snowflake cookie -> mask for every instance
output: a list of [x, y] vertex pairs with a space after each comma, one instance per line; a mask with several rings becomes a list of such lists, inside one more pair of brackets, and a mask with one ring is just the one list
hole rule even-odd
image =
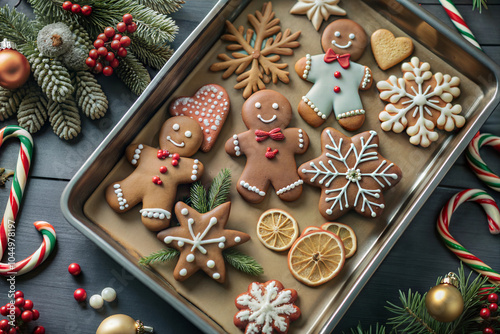
[[410, 62], [402, 64], [403, 79], [392, 75], [388, 80], [378, 82], [377, 87], [380, 92], [380, 98], [384, 101], [390, 102], [379, 115], [379, 119], [382, 123], [381, 128], [385, 131], [392, 131], [399, 133], [405, 129], [410, 138], [410, 143], [424, 147], [428, 147], [432, 142], [438, 140], [438, 133], [433, 130], [435, 126], [448, 132], [461, 127], [465, 124], [465, 118], [459, 115], [462, 109], [460, 105], [451, 105], [452, 100], [460, 95], [459, 78], [438, 72], [433, 75], [430, 69], [430, 64], [426, 62], [420, 62], [419, 58], [413, 57]]
[[183, 202], [178, 202], [175, 206], [175, 214], [181, 226], [169, 228], [158, 233], [157, 238], [162, 241], [169, 247], [177, 249], [180, 253], [179, 259], [174, 270], [174, 278], [179, 281], [183, 281], [201, 269], [208, 275], [218, 282], [222, 284], [225, 280], [225, 265], [222, 252], [225, 249], [245, 243], [251, 237], [247, 234], [239, 231], [224, 229], [230, 212], [231, 203], [227, 202], [218, 206], [211, 211], [203, 214], [200, 213]]
[[262, 333], [269, 334], [278, 333], [283, 334], [288, 332], [289, 328], [290, 322], [297, 320], [301, 313], [300, 309], [294, 304], [297, 298], [297, 292], [293, 289], [284, 289], [283, 285], [277, 280], [271, 280], [264, 283], [253, 282], [249, 285], [248, 292], [243, 293], [238, 296], [235, 301], [236, 306], [239, 310], [234, 317], [234, 324], [247, 334], [255, 334]]
[[382, 191], [392, 187], [400, 181], [402, 173], [398, 166], [381, 156], [378, 152], [378, 134], [374, 131], [366, 131], [349, 138], [333, 128], [325, 128], [321, 135], [322, 154], [317, 158], [302, 164], [299, 168], [299, 174], [304, 182], [322, 188], [319, 206], [320, 213], [329, 221], [334, 220], [352, 209], [364, 216], [371, 217], [376, 217], [380, 215], [384, 207], [384, 199]]

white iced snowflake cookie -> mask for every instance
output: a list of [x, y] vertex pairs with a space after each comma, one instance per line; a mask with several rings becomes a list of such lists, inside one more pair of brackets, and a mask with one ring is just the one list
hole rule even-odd
[[311, 22], [316, 30], [319, 31], [320, 28], [323, 21], [327, 21], [329, 19], [330, 15], [343, 16], [347, 14], [345, 10], [338, 6], [339, 0], [298, 0], [296, 4], [291, 8], [290, 13], [292, 14], [307, 15], [307, 17]]
[[466, 119], [460, 113], [462, 109], [460, 105], [450, 103], [460, 95], [459, 78], [438, 72], [433, 75], [430, 69], [430, 64], [426, 62], [420, 62], [419, 58], [413, 57], [410, 62], [402, 64], [403, 79], [392, 75], [385, 81], [377, 82], [377, 87], [380, 92], [380, 98], [389, 103], [379, 115], [379, 119], [382, 123], [381, 128], [385, 131], [393, 131], [400, 134], [405, 128], [412, 144], [427, 147], [439, 137], [434, 128], [443, 129], [449, 132], [464, 125]]

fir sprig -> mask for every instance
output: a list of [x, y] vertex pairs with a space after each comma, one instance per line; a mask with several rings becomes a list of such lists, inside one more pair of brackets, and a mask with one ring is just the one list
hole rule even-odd
[[360, 323], [355, 329], [351, 329], [351, 334], [386, 334], [386, 329], [384, 326], [380, 325], [377, 323], [374, 328], [371, 325], [368, 330], [364, 330]]
[[478, 8], [480, 13], [482, 12], [482, 8], [488, 9], [487, 5], [487, 1], [485, 0], [473, 0], [473, 9], [474, 11], [477, 7]]
[[181, 5], [185, 3], [183, 0], [173, 0], [169, 1], [159, 0], [138, 0], [138, 2], [145, 6], [149, 7], [158, 12], [164, 14], [169, 14], [174, 12], [180, 9]]
[[143, 257], [139, 260], [139, 264], [145, 266], [157, 263], [161, 263], [170, 261], [175, 259], [179, 256], [180, 252], [178, 250], [171, 248], [165, 248], [151, 254], [145, 257]]
[[208, 207], [207, 198], [207, 193], [205, 187], [198, 181], [193, 184], [190, 188], [190, 205], [194, 208], [200, 213], [205, 213], [209, 211]]
[[37, 34], [34, 28], [33, 21], [29, 19], [25, 14], [19, 12], [14, 9], [10, 9], [8, 5], [0, 8], [0, 36], [18, 44], [23, 44], [29, 41], [32, 41], [36, 39]]
[[230, 192], [231, 186], [231, 170], [226, 168], [221, 171], [214, 179], [209, 189], [208, 194], [207, 200], [208, 204], [208, 212], [227, 201]]

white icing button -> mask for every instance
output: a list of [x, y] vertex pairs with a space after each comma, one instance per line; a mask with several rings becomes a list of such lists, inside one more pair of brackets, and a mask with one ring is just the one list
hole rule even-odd
[[183, 208], [181, 211], [182, 216], [183, 215], [187, 215], [189, 212], [187, 208]]
[[196, 159], [195, 158], [194, 163], [198, 164], [196, 163], [199, 163], [199, 161], [200, 160]]
[[187, 138], [191, 138], [192, 134], [191, 131], [187, 131], [186, 130], [185, 135]]
[[211, 217], [209, 224], [212, 225], [216, 224], [217, 222], [217, 218], [215, 217]]
[[337, 31], [333, 34], [337, 37], [340, 37], [341, 35], [339, 31]]
[[181, 276], [186, 276], [187, 274], [187, 270], [184, 268], [180, 270], [179, 273]]
[[221, 241], [218, 245], [220, 249], [221, 247], [221, 249], [225, 247], [225, 244], [222, 242]]
[[193, 262], [195, 258], [196, 257], [192, 254], [188, 254], [186, 258], [186, 261], [191, 262]]
[[193, 165], [192, 168], [196, 170], [197, 168], [198, 170], [198, 166], [197, 165]]
[[178, 131], [180, 128], [179, 124], [175, 123], [172, 127], [174, 131]]
[[261, 103], [260, 102], [256, 102], [255, 105], [256, 108], [259, 109], [261, 108]]
[[219, 273], [215, 273], [211, 276], [215, 279], [219, 279], [221, 277]]
[[210, 268], [214, 268], [215, 266], [215, 262], [213, 260], [209, 260], [208, 262], [207, 260], [207, 267]]
[[109, 287], [107, 287], [102, 290], [101, 295], [102, 299], [108, 302], [113, 302], [116, 298], [116, 292], [113, 288]]
[[195, 175], [197, 174], [197, 170], [192, 170], [192, 174]]
[[193, 224], [194, 223], [194, 219], [193, 218], [189, 218], [188, 221], [189, 224]]
[[352, 34], [349, 34], [349, 37], [352, 41], [355, 37], [355, 34], [354, 33], [350, 33]]
[[182, 241], [178, 241], [178, 243], [177, 243], [179, 247], [183, 247], [184, 246], [184, 242]]
[[235, 133], [233, 136], [233, 139], [237, 139], [238, 137]]
[[197, 176], [196, 175], [192, 175], [191, 178], [194, 182], [195, 181], [197, 180]]
[[102, 308], [103, 306], [103, 298], [99, 295], [96, 294], [96, 295], [91, 296], [89, 300], [89, 305], [93, 308], [97, 310]]
[[139, 143], [138, 148], [142, 150], [144, 146], [141, 144], [140, 145]]
[[120, 188], [120, 184], [115, 184], [114, 187], [116, 189]]
[[272, 106], [273, 109], [277, 110], [279, 107], [278, 103], [273, 103]]
[[241, 242], [241, 238], [239, 237], [235, 237], [234, 241], [238, 243]]

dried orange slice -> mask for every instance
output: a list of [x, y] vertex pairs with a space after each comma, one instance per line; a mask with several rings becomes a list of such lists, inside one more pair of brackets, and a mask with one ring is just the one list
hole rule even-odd
[[302, 231], [301, 236], [305, 236], [304, 235], [313, 231], [321, 230], [322, 229], [316, 226], [309, 226], [307, 227]]
[[346, 251], [346, 258], [349, 258], [353, 256], [357, 249], [357, 240], [356, 235], [353, 229], [349, 226], [341, 223], [333, 222], [325, 223], [321, 226], [321, 229], [329, 231], [339, 236], [343, 243]]
[[317, 230], [306, 234], [297, 239], [290, 249], [288, 256], [288, 266], [293, 276], [299, 281], [309, 286], [318, 286], [330, 280], [336, 276], [343, 267], [345, 260], [345, 250], [342, 242], [338, 236], [326, 230]]
[[298, 224], [292, 216], [283, 210], [275, 209], [271, 209], [264, 212], [259, 219], [257, 226], [257, 235], [260, 241], [268, 248], [277, 251], [283, 251], [289, 249], [299, 234]]

